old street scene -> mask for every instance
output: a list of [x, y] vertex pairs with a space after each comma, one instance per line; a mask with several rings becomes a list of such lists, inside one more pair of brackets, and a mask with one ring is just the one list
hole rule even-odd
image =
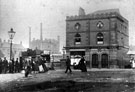
[[135, 92], [135, 31], [135, 12], [134, 14], [135, 5], [134, 7], [135, 1], [133, 0], [0, 0], [0, 92]]

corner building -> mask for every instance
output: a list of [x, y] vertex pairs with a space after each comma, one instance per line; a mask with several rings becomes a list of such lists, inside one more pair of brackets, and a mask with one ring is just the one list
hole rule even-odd
[[80, 8], [78, 16], [67, 16], [66, 19], [66, 45], [65, 50], [66, 48], [66, 54], [70, 56], [71, 58], [75, 58], [77, 56], [84, 56], [87, 62], [87, 66], [91, 68], [124, 68], [124, 67], [129, 61], [128, 55], [127, 54], [129, 47], [129, 37], [128, 24], [128, 20], [123, 17], [120, 13], [118, 9], [112, 9], [96, 11], [96, 12], [89, 14], [85, 14], [85, 11], [81, 8]]

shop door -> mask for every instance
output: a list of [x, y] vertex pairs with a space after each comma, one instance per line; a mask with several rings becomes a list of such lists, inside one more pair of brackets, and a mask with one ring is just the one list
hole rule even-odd
[[92, 68], [98, 68], [98, 63], [99, 65], [98, 58], [98, 54], [93, 54], [92, 57]]
[[108, 68], [108, 54], [102, 54], [101, 65], [102, 68]]

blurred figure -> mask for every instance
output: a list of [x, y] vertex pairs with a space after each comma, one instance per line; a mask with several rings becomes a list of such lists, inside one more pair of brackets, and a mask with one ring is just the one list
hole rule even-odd
[[31, 72], [31, 68], [30, 61], [31, 60], [27, 61], [27, 64], [25, 70], [25, 77], [29, 77], [28, 76]]
[[69, 57], [70, 56], [67, 56], [66, 63], [66, 69], [65, 73], [67, 73], [69, 69], [70, 73], [72, 73], [72, 71], [70, 67], [71, 65], [71, 61]]
[[38, 73], [39, 71], [39, 63], [37, 59], [35, 61], [35, 73]]
[[4, 57], [3, 64], [3, 73], [7, 73], [8, 69], [8, 60], [7, 62], [6, 57]]
[[45, 64], [46, 60], [43, 58], [41, 58], [40, 61], [44, 71], [45, 72], [49, 71], [48, 70], [46, 65]]
[[87, 72], [87, 69], [85, 64], [85, 60], [83, 56], [82, 56], [80, 61], [79, 62], [79, 66], [82, 72]]
[[135, 62], [134, 58], [135, 57], [131, 58], [130, 63], [131, 61], [131, 66], [134, 70], [135, 68]]
[[9, 73], [13, 73], [12, 70], [12, 61], [10, 59], [9, 64]]
[[15, 73], [18, 73], [19, 71], [19, 63], [18, 58], [16, 58], [15, 65]]
[[15, 68], [15, 64], [14, 59], [13, 57], [11, 61], [12, 63], [11, 68], [12, 66], [11, 73], [14, 73]]
[[32, 72], [35, 73], [35, 63], [33, 59], [31, 61]]
[[20, 61], [19, 68], [20, 71], [23, 70], [23, 65], [24, 61], [23, 61], [22, 57], [20, 57]]
[[0, 57], [0, 75], [2, 72], [2, 68], [3, 70], [2, 63], [2, 59]]

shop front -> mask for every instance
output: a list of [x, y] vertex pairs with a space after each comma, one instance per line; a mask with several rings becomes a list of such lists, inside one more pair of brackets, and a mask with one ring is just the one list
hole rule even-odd
[[78, 64], [82, 56], [85, 56], [85, 49], [71, 49], [70, 52], [71, 61], [71, 65], [76, 64]]

